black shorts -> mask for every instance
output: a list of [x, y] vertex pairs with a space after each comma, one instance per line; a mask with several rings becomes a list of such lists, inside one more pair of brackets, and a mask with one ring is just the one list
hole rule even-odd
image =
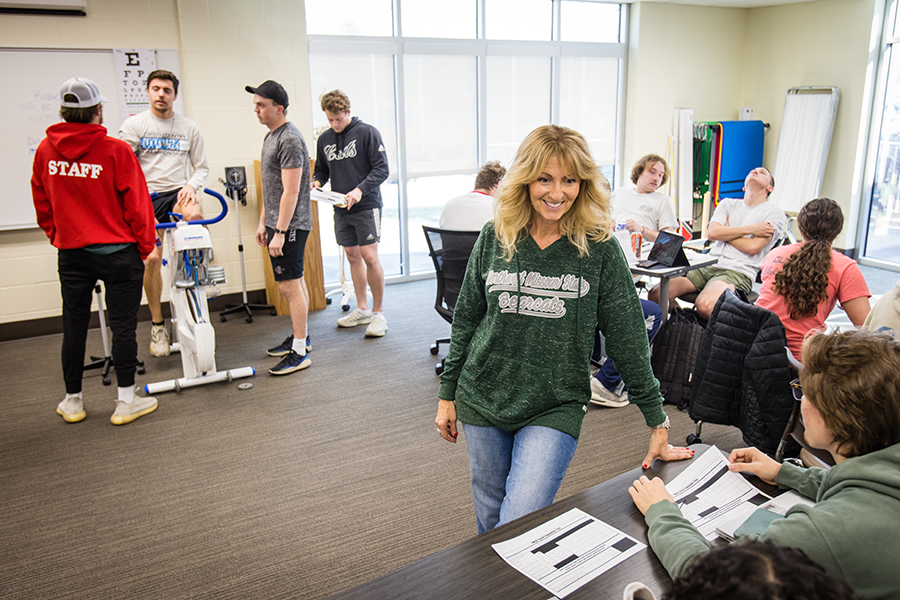
[[159, 192], [156, 198], [152, 200], [155, 217], [158, 223], [167, 223], [173, 219], [169, 214], [174, 208], [178, 201], [177, 195], [181, 188], [164, 192]]
[[334, 215], [335, 235], [336, 242], [342, 247], [362, 246], [369, 245], [380, 241], [381, 225], [381, 208], [375, 208], [356, 212], [335, 211]]
[[[269, 256], [272, 266], [275, 281], [285, 281], [303, 278], [304, 270], [304, 258], [306, 242], [310, 232], [306, 230], [288, 230], [285, 239], [282, 251], [284, 255], [275, 257]], [[274, 234], [273, 228], [266, 227], [267, 242], [271, 241]]]

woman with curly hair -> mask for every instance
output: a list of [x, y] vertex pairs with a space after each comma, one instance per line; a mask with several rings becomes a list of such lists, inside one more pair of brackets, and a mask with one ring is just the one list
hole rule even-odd
[[608, 187], [582, 135], [570, 129], [549, 124], [533, 131], [525, 138], [498, 192], [494, 220], [485, 224], [471, 254], [453, 320], [451, 342], [441, 379], [436, 426], [442, 439], [456, 442], [458, 422], [462, 423], [469, 457], [476, 518], [479, 534], [552, 503], [572, 458], [590, 397], [589, 373], [595, 327], [598, 323], [607, 340], [607, 349], [629, 387], [629, 400], [640, 408], [651, 434], [649, 449], [643, 463], [646, 468], [653, 459], [674, 460], [692, 457], [692, 450], [668, 446], [667, 430], [669, 421], [663, 409], [659, 385], [652, 372], [646, 330], [638, 298], [621, 246], [612, 235]]
[[803, 242], [774, 248], [765, 258], [761, 272], [762, 284], [757, 305], [777, 314], [785, 328], [787, 344], [794, 356], [798, 358], [804, 337], [812, 330], [820, 330], [838, 300], [854, 325], [861, 326], [870, 310], [869, 301], [870, 294], [857, 262], [832, 249], [831, 245], [842, 230], [844, 219], [840, 206], [830, 198], [817, 198], [803, 206], [797, 218], [798, 227], [803, 238]]

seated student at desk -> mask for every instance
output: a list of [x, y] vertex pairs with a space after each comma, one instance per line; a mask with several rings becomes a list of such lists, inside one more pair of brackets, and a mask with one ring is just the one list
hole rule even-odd
[[[686, 277], [678, 277], [671, 280], [669, 286], [669, 301], [688, 293], [700, 292], [694, 303], [697, 311], [703, 319], [709, 319], [718, 299], [726, 289], [740, 290], [745, 294], [749, 293], [765, 256], [775, 245], [781, 236], [786, 220], [784, 211], [768, 201], [768, 197], [774, 190], [774, 178], [766, 168], [758, 167], [750, 172], [744, 180], [744, 198], [722, 198], [709, 222], [708, 238], [715, 242], [708, 256], [718, 258], [717, 264], [691, 271]], [[649, 300], [658, 301], [660, 287], [656, 286], [649, 293]]]
[[[636, 161], [630, 177], [636, 188], [623, 187], [616, 190], [611, 197], [613, 219], [625, 219], [627, 231], [639, 233], [647, 240], [655, 241], [662, 230], [677, 231], [678, 223], [671, 198], [657, 191], [668, 180], [669, 171], [664, 158], [654, 154], [649, 154]], [[591, 403], [602, 406], [618, 408], [628, 405], [628, 395], [621, 377], [612, 360], [608, 358], [591, 378]], [[662, 311], [656, 303], [648, 300], [640, 299], [648, 336], [652, 340], [663, 319]], [[595, 344], [594, 356], [599, 356], [599, 335]]]
[[764, 260], [761, 273], [762, 284], [756, 305], [774, 312], [784, 325], [788, 347], [795, 357], [799, 357], [804, 337], [810, 330], [820, 330], [838, 301], [854, 325], [861, 326], [869, 313], [869, 289], [856, 261], [832, 249], [831, 245], [843, 228], [844, 219], [840, 206], [831, 198], [820, 198], [809, 201], [801, 209], [797, 218], [798, 227], [803, 238], [802, 242], [778, 247], [769, 252]]
[[[814, 447], [830, 451], [836, 464], [830, 471], [778, 463], [755, 448], [735, 449], [728, 458], [731, 471], [753, 473], [766, 482], [789, 488], [818, 502], [814, 507], [796, 506], [783, 518], [773, 521], [758, 539], [801, 549], [830, 573], [846, 580], [861, 597], [869, 599], [900, 599], [900, 571], [896, 567], [900, 549], [900, 366], [900, 342], [883, 333], [856, 330], [831, 334], [813, 333], [803, 344], [800, 383], [803, 393], [801, 406], [806, 440]], [[709, 550], [711, 544], [683, 517], [661, 479], [641, 477], [628, 489], [638, 509], [645, 515], [650, 545], [673, 579]]]
[[623, 187], [616, 190], [611, 197], [613, 218], [625, 218], [628, 231], [641, 233], [646, 240], [655, 241], [661, 230], [677, 231], [679, 227], [672, 198], [656, 190], [668, 182], [669, 170], [664, 159], [656, 154], [648, 154], [637, 161], [633, 167], [630, 180], [635, 184], [635, 188]]
[[485, 223], [493, 218], [493, 200], [496, 195], [500, 182], [506, 173], [506, 169], [497, 161], [489, 161], [483, 165], [476, 176], [473, 191], [467, 193], [449, 200], [442, 210], [439, 223], [440, 228], [465, 231], [480, 231]]

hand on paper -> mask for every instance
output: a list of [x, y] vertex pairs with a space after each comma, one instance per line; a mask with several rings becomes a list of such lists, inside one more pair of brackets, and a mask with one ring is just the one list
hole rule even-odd
[[346, 200], [348, 209], [352, 208], [352, 206], [360, 201], [362, 197], [362, 191], [357, 187], [352, 190], [345, 195]]
[[651, 480], [645, 476], [641, 476], [638, 480], [634, 481], [632, 486], [628, 490], [636, 506], [642, 514], [646, 515], [647, 510], [651, 505], [664, 500], [668, 500], [674, 503], [674, 498], [668, 491], [663, 481], [657, 477]]
[[754, 447], [738, 449], [732, 451], [728, 458], [729, 466], [729, 470], [736, 472], [748, 472], [754, 474], [767, 484], [776, 485], [775, 479], [781, 467], [781, 464]]
[[687, 459], [694, 456], [694, 451], [684, 447], [673, 447], [668, 444], [668, 429], [652, 429], [649, 451], [642, 464], [642, 468], [648, 468], [654, 459], [658, 458], [663, 461], [670, 461]]
[[449, 442], [456, 443], [457, 433], [457, 416], [454, 401], [439, 400], [439, 405], [435, 422], [441, 437]]

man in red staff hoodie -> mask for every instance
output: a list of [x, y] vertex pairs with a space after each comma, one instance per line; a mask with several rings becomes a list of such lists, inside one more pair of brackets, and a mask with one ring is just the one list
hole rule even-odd
[[62, 361], [66, 395], [55, 411], [67, 422], [75, 424], [86, 417], [82, 396], [82, 379], [87, 331], [90, 317], [92, 292], [97, 279], [104, 280], [108, 315], [113, 335], [112, 352], [119, 394], [111, 421], [115, 426], [125, 424], [154, 411], [158, 405], [156, 399], [134, 395], [135, 372], [138, 363], [136, 334], [137, 314], [142, 295], [143, 261], [154, 247], [156, 237], [153, 209], [142, 170], [128, 143], [108, 136], [102, 124], [104, 98], [91, 80], [76, 77], [65, 82], [60, 90], [61, 116], [65, 122], [51, 126], [36, 151], [33, 164], [32, 193], [38, 223], [58, 250], [58, 268], [63, 306], [63, 328]]

